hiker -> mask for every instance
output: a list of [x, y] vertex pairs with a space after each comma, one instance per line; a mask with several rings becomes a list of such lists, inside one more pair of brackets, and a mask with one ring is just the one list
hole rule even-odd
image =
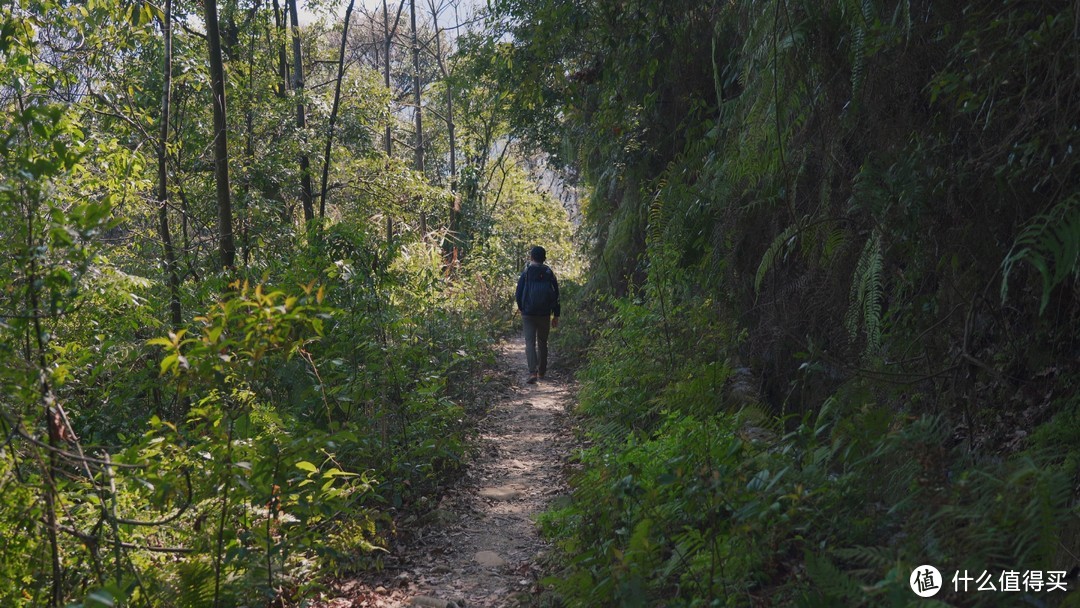
[[557, 280], [551, 268], [544, 264], [546, 257], [545, 248], [535, 245], [528, 253], [529, 262], [519, 278], [515, 297], [518, 309], [522, 316], [525, 337], [527, 362], [529, 370], [528, 384], [535, 384], [539, 379], [543, 379], [547, 370], [548, 338], [550, 328], [557, 327], [560, 313], [559, 293]]

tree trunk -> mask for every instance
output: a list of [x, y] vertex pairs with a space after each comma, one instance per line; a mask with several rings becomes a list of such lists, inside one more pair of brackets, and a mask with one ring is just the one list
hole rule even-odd
[[418, 172], [424, 173], [424, 142], [422, 126], [421, 93], [421, 79], [419, 59], [419, 49], [418, 34], [416, 22], [416, 0], [411, 0], [412, 57], [413, 61], [413, 83], [414, 93], [415, 149], [414, 167]]
[[162, 94], [158, 149], [157, 151], [158, 171], [159, 232], [162, 240], [170, 297], [170, 321], [175, 330], [182, 324], [182, 314], [179, 290], [179, 276], [175, 253], [170, 233], [168, 213], [167, 145], [170, 114], [171, 90], [172, 44], [171, 0], [165, 0], [162, 28], [164, 49]]
[[345, 68], [344, 60], [349, 26], [355, 0], [350, 0], [344, 18], [343, 29], [339, 53], [338, 71], [331, 113], [329, 118], [328, 131], [324, 155], [324, 159], [320, 191], [320, 208], [319, 212], [320, 218], [325, 217], [325, 211], [331, 151], [335, 125], [339, 108], [341, 89]]
[[438, 23], [438, 8], [433, 0], [429, 0], [433, 24], [435, 45], [435, 54], [446, 89], [446, 121], [448, 130], [450, 171], [449, 180], [452, 196], [448, 217], [448, 235], [444, 243], [444, 257], [448, 266], [457, 262], [459, 253], [456, 245], [449, 245], [449, 241], [455, 238], [458, 231], [458, 218], [460, 210], [461, 198], [457, 192], [456, 159], [456, 141], [455, 126], [453, 118], [453, 100], [448, 71], [441, 46], [441, 35]]
[[456, 143], [455, 126], [453, 118], [453, 105], [452, 90], [449, 84], [449, 75], [441, 45], [441, 31], [438, 24], [438, 8], [433, 0], [428, 0], [431, 11], [434, 32], [435, 50], [435, 56], [443, 79], [446, 85], [446, 119], [448, 131], [450, 172], [449, 179], [451, 190], [456, 191], [457, 182], [456, 171]]
[[[297, 6], [296, 0], [288, 0], [292, 31], [293, 64], [292, 86], [297, 98], [296, 112], [297, 116], [297, 127], [303, 132], [306, 128], [306, 111], [303, 94], [304, 86], [301, 41], [299, 30]], [[306, 223], [314, 220], [314, 210], [309, 158], [306, 152], [302, 152], [299, 160], [301, 171], [301, 199]], [[306, 145], [306, 135], [304, 135], [304, 142]]]
[[[392, 96], [390, 72], [392, 36], [389, 19], [387, 0], [383, 0], [384, 20], [384, 84]], [[392, 125], [393, 117], [388, 106], [384, 137], [384, 150], [388, 160], [392, 157]], [[387, 211], [386, 220], [386, 237], [388, 242], [392, 240], [394, 231], [393, 219], [388, 209]]]
[[250, 32], [247, 63], [248, 76], [245, 117], [245, 137], [244, 160], [247, 169], [244, 173], [243, 190], [241, 198], [242, 204], [240, 211], [240, 234], [241, 257], [243, 266], [247, 267], [250, 260], [250, 223], [251, 175], [254, 162], [254, 135], [253, 128], [255, 97], [254, 74], [254, 50], [257, 33], [255, 25], [255, 19], [261, 6], [261, 0], [255, 0], [250, 9], [249, 17], [247, 21], [250, 25]]
[[[424, 174], [424, 140], [422, 127], [421, 90], [420, 91], [421, 81], [419, 61], [419, 48], [418, 33], [416, 23], [416, 0], [411, 0], [410, 6], [411, 18], [412, 41], [413, 77], [414, 101], [414, 113], [415, 131], [414, 140], [415, 146], [414, 169], [420, 173]], [[421, 235], [426, 237], [427, 225], [425, 212], [421, 207], [420, 214], [420, 225]]]
[[[383, 0], [384, 20], [384, 61], [383, 68], [384, 84], [392, 96], [390, 70], [392, 43], [392, 30], [389, 22], [389, 18], [387, 0]], [[384, 136], [384, 150], [388, 158], [392, 155], [392, 117], [387, 107], [388, 112]], [[396, 29], [397, 22], [396, 20], [393, 29]], [[398, 14], [400, 17], [400, 7]]]
[[373, 15], [370, 20], [371, 32], [371, 42], [373, 53], [373, 68], [377, 73], [382, 69], [380, 41], [377, 30], [377, 8], [373, 13]]
[[209, 64], [212, 83], [214, 126], [214, 161], [219, 228], [219, 250], [222, 270], [232, 268], [235, 264], [235, 247], [233, 233], [228, 164], [227, 126], [224, 75], [217, 6], [217, 0], [204, 0], [204, 14], [209, 52]]
[[279, 81], [277, 91], [278, 97], [284, 97], [289, 89], [289, 76], [286, 47], [286, 18], [282, 13], [278, 0], [273, 0], [275, 24], [279, 38], [278, 50], [278, 63]]

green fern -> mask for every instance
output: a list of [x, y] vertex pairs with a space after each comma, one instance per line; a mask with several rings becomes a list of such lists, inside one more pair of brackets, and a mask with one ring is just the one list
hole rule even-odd
[[764, 277], [775, 264], [782, 251], [786, 254], [794, 243], [796, 239], [800, 227], [796, 224], [792, 224], [783, 230], [772, 242], [763, 256], [756, 273], [755, 280], [755, 291], [760, 292]]
[[827, 267], [832, 263], [836, 256], [843, 248], [847, 241], [847, 232], [842, 228], [837, 228], [828, 232], [822, 242], [820, 260], [821, 265]]
[[868, 569], [885, 572], [894, 567], [898, 562], [896, 551], [890, 547], [870, 546], [856, 546], [834, 550], [835, 555], [841, 559], [851, 561], [864, 566]]
[[656, 192], [650, 205], [648, 216], [648, 222], [646, 232], [647, 238], [650, 243], [658, 243], [662, 241], [663, 235], [667, 229], [668, 219], [664, 211], [664, 200], [662, 194], [667, 185], [666, 177], [657, 185]]
[[805, 558], [806, 572], [817, 588], [831, 598], [844, 601], [845, 605], [860, 605], [866, 600], [866, 595], [860, 582], [834, 565], [829, 559], [807, 551]]
[[872, 4], [870, 0], [849, 0], [843, 8], [849, 17], [853, 30], [852, 45], [851, 94], [853, 105], [857, 105], [858, 95], [862, 88], [866, 71], [866, 40], [869, 26], [873, 19], [872, 10]]
[[882, 275], [883, 267], [881, 239], [880, 233], [874, 231], [868, 239], [857, 263], [851, 286], [849, 306], [845, 319], [845, 325], [852, 340], [857, 338], [860, 326], [864, 328], [866, 339], [866, 354], [871, 355], [880, 348], [881, 340], [882, 306]]
[[1080, 278], [1080, 194], [1075, 194], [1055, 205], [1048, 213], [1038, 215], [1021, 231], [1011, 250], [1002, 263], [1002, 275], [1001, 298], [1004, 303], [1008, 296], [1010, 276], [1018, 262], [1026, 261], [1038, 271], [1042, 279], [1042, 291], [1040, 303], [1040, 315], [1044, 312], [1049, 302], [1052, 291], [1069, 277]]
[[177, 605], [194, 608], [209, 607], [215, 604], [214, 577], [214, 569], [210, 563], [200, 560], [190, 560], [179, 565], [177, 569], [179, 575], [176, 582], [175, 595], [175, 601]]
[[905, 39], [910, 40], [913, 30], [913, 21], [911, 9], [911, 4], [910, 0], [904, 0], [899, 3], [894, 14], [893, 26], [901, 25], [903, 29]]

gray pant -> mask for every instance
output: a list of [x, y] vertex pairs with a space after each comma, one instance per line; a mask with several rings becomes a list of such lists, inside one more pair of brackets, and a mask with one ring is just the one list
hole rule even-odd
[[524, 330], [527, 362], [530, 374], [545, 374], [547, 368], [548, 340], [550, 329], [550, 316], [536, 316], [522, 315]]

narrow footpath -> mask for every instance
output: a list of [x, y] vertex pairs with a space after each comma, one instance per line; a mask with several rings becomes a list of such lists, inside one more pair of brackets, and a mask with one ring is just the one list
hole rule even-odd
[[412, 537], [387, 558], [384, 572], [340, 585], [335, 598], [319, 605], [329, 608], [393, 608], [414, 606], [426, 608], [493, 608], [529, 606], [541, 593], [537, 563], [548, 547], [539, 537], [534, 520], [554, 498], [567, 492], [562, 467], [571, 444], [566, 411], [573, 397], [571, 374], [555, 367], [546, 379], [535, 385], [525, 384], [523, 339], [519, 336], [498, 346], [498, 363], [476, 389], [490, 394], [486, 411], [478, 422], [479, 437], [476, 455], [463, 480], [421, 520]]

